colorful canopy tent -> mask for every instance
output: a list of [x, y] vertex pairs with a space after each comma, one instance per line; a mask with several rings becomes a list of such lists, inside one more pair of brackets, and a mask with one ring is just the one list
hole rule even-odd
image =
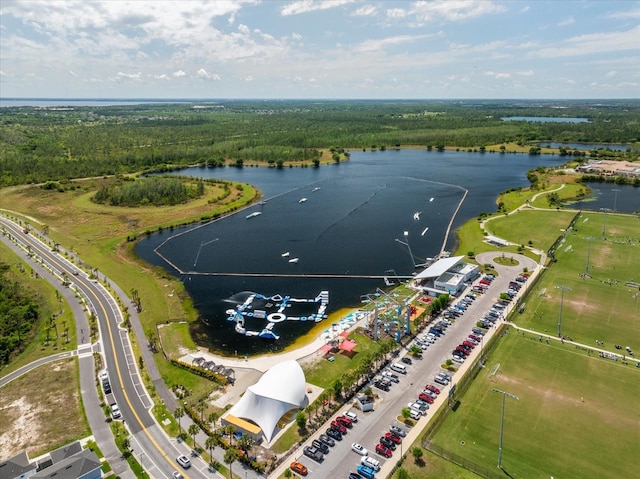
[[347, 352], [352, 352], [352, 351], [355, 347], [357, 345], [355, 341], [347, 339], [340, 344], [339, 348], [344, 351]]
[[259, 426], [267, 441], [269, 443], [277, 432], [278, 424], [282, 417], [292, 410], [302, 409], [307, 406], [308, 400], [306, 393], [306, 383], [304, 374], [299, 364], [294, 359], [278, 364], [270, 369], [259, 379], [257, 383], [249, 387], [238, 403], [229, 410], [228, 414], [248, 421]]

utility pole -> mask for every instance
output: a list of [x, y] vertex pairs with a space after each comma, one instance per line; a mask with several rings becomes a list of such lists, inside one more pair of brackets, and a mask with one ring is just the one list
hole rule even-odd
[[563, 301], [564, 291], [571, 291], [570, 287], [560, 285], [556, 285], [555, 288], [561, 290], [561, 300], [559, 313], [558, 328], [558, 337], [561, 337], [562, 317], [563, 305]]
[[590, 277], [589, 272], [590, 251], [590, 244], [592, 240], [597, 239], [594, 237], [584, 237], [584, 239], [588, 241], [588, 249], [587, 253], [586, 266], [585, 270], [584, 277], [588, 278]]
[[499, 441], [498, 464], [498, 468], [502, 469], [502, 463], [501, 465], [502, 456], [503, 442], [504, 422], [505, 404], [505, 400], [507, 396], [518, 401], [519, 397], [515, 395], [509, 393], [492, 387], [491, 391], [502, 394], [502, 409], [501, 413], [500, 436]]

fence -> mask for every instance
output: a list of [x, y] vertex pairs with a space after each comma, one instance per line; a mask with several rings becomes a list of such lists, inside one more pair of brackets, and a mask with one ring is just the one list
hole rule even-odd
[[495, 469], [490, 468], [478, 464], [457, 454], [431, 443], [430, 441], [425, 441], [424, 446], [427, 450], [476, 474], [487, 479], [505, 479], [505, 474], [499, 472]]

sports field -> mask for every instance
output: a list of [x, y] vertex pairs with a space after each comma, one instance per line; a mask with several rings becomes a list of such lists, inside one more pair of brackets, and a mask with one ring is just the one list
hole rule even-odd
[[[640, 395], [640, 369], [587, 354], [567, 343], [540, 341], [529, 334], [523, 336], [510, 327], [510, 334], [505, 334], [466, 394], [462, 397], [460, 407], [450, 414], [433, 439], [434, 443], [479, 464], [497, 468], [502, 394], [490, 390], [494, 388], [519, 396], [519, 400], [506, 398], [502, 464], [505, 471], [514, 478], [610, 478], [627, 477], [637, 464], [637, 454], [640, 437], [638, 402]], [[496, 364], [501, 365], [491, 380], [490, 373]]]
[[[530, 290], [524, 301], [524, 310], [511, 318], [518, 326], [551, 335], [549, 342], [539, 334], [518, 332], [513, 326], [502, 338], [481, 372], [461, 399], [460, 407], [450, 414], [433, 439], [434, 443], [481, 465], [497, 468], [502, 395], [493, 388], [518, 396], [519, 400], [506, 397], [504, 438], [502, 466], [512, 477], [545, 478], [627, 477], [636, 468], [640, 429], [638, 408], [640, 393], [640, 368], [636, 359], [626, 352], [626, 345], [640, 356], [640, 264], [640, 221], [636, 216], [583, 212], [555, 250], [556, 262], [552, 262], [535, 285], [526, 285]], [[556, 340], [562, 303], [561, 334], [585, 345], [607, 350], [618, 355], [618, 360], [607, 359], [581, 346]], [[503, 220], [502, 228], [521, 227], [519, 213]]]
[[[514, 318], [519, 326], [551, 334], [557, 334], [561, 301], [562, 308], [561, 334], [588, 345], [596, 346], [621, 354], [626, 351], [615, 349], [615, 345], [628, 346], [640, 355], [640, 219], [634, 216], [608, 214], [605, 225], [603, 213], [583, 213], [556, 252], [557, 263], [551, 265], [526, 298], [525, 313]], [[601, 239], [604, 226], [606, 240]], [[564, 291], [556, 286], [569, 287]], [[588, 277], [584, 274], [587, 270], [588, 257]], [[595, 341], [604, 342], [604, 347]]]

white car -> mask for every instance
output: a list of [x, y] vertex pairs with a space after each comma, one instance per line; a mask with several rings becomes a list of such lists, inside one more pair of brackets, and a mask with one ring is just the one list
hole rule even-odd
[[361, 445], [357, 443], [352, 443], [351, 447], [353, 451], [362, 456], [367, 456], [368, 452], [366, 448], [365, 448]]
[[191, 465], [190, 459], [187, 456], [183, 455], [179, 455], [176, 459], [177, 463], [182, 467], [185, 469], [189, 468]]
[[358, 419], [357, 414], [351, 411], [348, 411], [343, 414], [348, 418], [351, 419], [352, 422], [358, 422]]
[[464, 362], [464, 358], [460, 356], [456, 355], [452, 355], [451, 360], [458, 363], [462, 363]]
[[114, 403], [110, 405], [112, 418], [115, 420], [121, 417], [121, 413], [116, 403]]
[[172, 474], [172, 477], [175, 479], [184, 479], [184, 477], [180, 472], [176, 471], [175, 470]]
[[103, 382], [108, 381], [108, 379], [109, 379], [107, 370], [101, 370], [99, 374], [99, 379]]

